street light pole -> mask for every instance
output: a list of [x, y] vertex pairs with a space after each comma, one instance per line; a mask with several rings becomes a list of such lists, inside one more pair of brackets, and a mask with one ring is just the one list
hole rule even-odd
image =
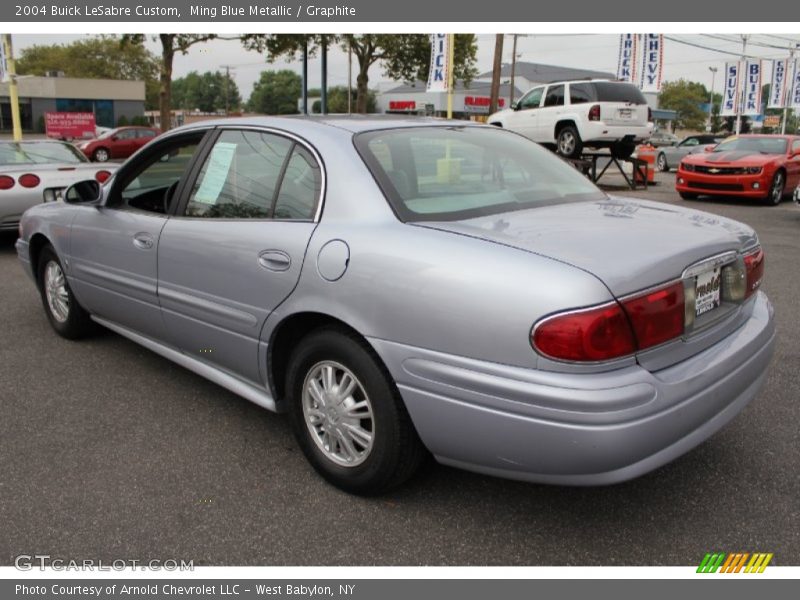
[[714, 96], [715, 78], [718, 68], [716, 67], [708, 67], [712, 74], [712, 79], [710, 96], [709, 107], [709, 113], [708, 132], [711, 132], [713, 127], [712, 123], [713, 121], [713, 112]]
[[744, 100], [745, 90], [745, 83], [742, 76], [747, 74], [742, 72], [743, 66], [746, 71], [746, 50], [748, 35], [742, 34], [742, 44], [743, 42], [741, 61], [739, 67], [739, 72], [740, 90], [737, 90], [739, 101], [737, 105], [735, 128], [735, 133], [740, 135], [741, 129], [742, 105]]
[[514, 104], [515, 96], [515, 74], [516, 66], [517, 50], [517, 46], [518, 34], [513, 34], [512, 53], [512, 58], [510, 78], [510, 96], [509, 107]]
[[[791, 96], [791, 91], [794, 85], [794, 81], [790, 81], [784, 93], [784, 98], [782, 98], [784, 106], [783, 111], [783, 116], [781, 128], [781, 133], [783, 136], [786, 132], [786, 127], [788, 116], [789, 103]], [[786, 64], [786, 71], [788, 74], [788, 70], [793, 61], [796, 48], [800, 47], [800, 44], [795, 44], [795, 47], [789, 47], [789, 58]]]

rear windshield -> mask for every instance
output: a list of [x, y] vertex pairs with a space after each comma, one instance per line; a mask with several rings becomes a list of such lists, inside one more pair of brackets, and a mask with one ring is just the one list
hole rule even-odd
[[787, 140], [783, 138], [765, 137], [731, 137], [722, 142], [714, 148], [713, 152], [745, 151], [749, 152], [765, 154], [785, 154], [787, 150]]
[[640, 90], [632, 84], [616, 82], [593, 82], [595, 93], [594, 101], [607, 102], [621, 102], [642, 105], [646, 104], [646, 100]]
[[367, 132], [355, 136], [355, 145], [402, 221], [451, 221], [574, 201], [601, 199], [606, 196], [573, 167], [537, 144], [519, 135], [493, 127], [417, 127]]
[[0, 165], [6, 166], [30, 164], [65, 163], [75, 163], [88, 162], [84, 155], [70, 144], [55, 142], [39, 142], [35, 143], [15, 142], [0, 143]]

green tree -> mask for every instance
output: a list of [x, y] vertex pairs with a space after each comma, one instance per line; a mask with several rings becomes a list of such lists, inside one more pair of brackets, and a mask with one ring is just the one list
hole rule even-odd
[[[171, 128], [172, 90], [172, 78], [174, 55], [179, 52], [185, 55], [191, 46], [200, 43], [215, 39], [217, 34], [159, 34], [152, 39], [160, 41], [161, 47], [161, 53], [159, 67], [159, 99], [160, 125], [163, 132]], [[145, 34], [123, 34], [122, 39], [122, 46], [142, 46], [146, 38]]]
[[[331, 46], [338, 43], [345, 52], [351, 50], [356, 59], [356, 101], [355, 112], [364, 113], [368, 111], [369, 81], [369, 70], [372, 65], [381, 62], [387, 76], [397, 80], [427, 79], [430, 61], [430, 36], [423, 34], [350, 34], [339, 36], [324, 34], [278, 34], [266, 35], [259, 34], [242, 36], [242, 41], [246, 48], [267, 53], [267, 60], [273, 62], [278, 56], [285, 56], [289, 60], [297, 59], [306, 44], [312, 57], [322, 45]], [[477, 72], [475, 65], [477, 48], [476, 37], [472, 34], [457, 34], [454, 51], [454, 74], [457, 79], [471, 81]]]
[[221, 72], [214, 72], [208, 71], [202, 74], [192, 71], [184, 77], [172, 81], [172, 107], [190, 110], [198, 109], [203, 112], [215, 112], [221, 110], [238, 110], [241, 105], [241, 99], [238, 88], [232, 77], [228, 76]]
[[62, 71], [66, 77], [141, 80], [145, 81], [146, 101], [146, 108], [151, 109], [156, 108], [158, 101], [158, 63], [155, 56], [141, 45], [121, 45], [119, 39], [112, 36], [101, 36], [77, 40], [69, 44], [37, 44], [22, 50], [16, 64], [18, 74], [43, 76], [49, 71]]
[[248, 111], [273, 115], [292, 114], [298, 114], [297, 101], [301, 94], [302, 81], [299, 75], [290, 70], [285, 69], [277, 71], [265, 71], [261, 73], [259, 80], [255, 83], [247, 104]]
[[701, 104], [707, 103], [709, 98], [709, 92], [703, 84], [680, 79], [676, 81], [663, 83], [659, 98], [659, 106], [664, 109], [673, 110], [677, 112], [675, 127], [680, 129], [699, 130], [704, 128], [707, 117], [707, 113], [702, 109]]
[[[328, 89], [328, 109], [329, 113], [348, 113], [347, 90], [347, 86], [333, 86]], [[367, 113], [373, 113], [377, 112], [377, 100], [375, 90], [368, 90], [367, 99]], [[351, 111], [355, 112], [356, 102], [356, 93], [355, 89], [351, 89]], [[312, 113], [321, 113], [321, 102], [318, 100], [313, 103], [311, 110]], [[309, 89], [309, 97], [319, 97], [322, 91], [318, 88]]]

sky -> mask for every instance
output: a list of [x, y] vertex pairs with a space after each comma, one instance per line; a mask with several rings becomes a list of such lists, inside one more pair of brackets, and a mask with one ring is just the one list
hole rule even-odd
[[[618, 56], [619, 36], [614, 34], [531, 34], [517, 37], [517, 60], [569, 67], [615, 72]], [[673, 81], [682, 78], [703, 83], [710, 88], [712, 81], [711, 67], [722, 69], [726, 60], [735, 60], [742, 51], [742, 36], [734, 34], [672, 34], [667, 36], [664, 46], [664, 81]], [[181, 77], [191, 71], [223, 70], [223, 65], [231, 65], [232, 73], [243, 99], [247, 99], [261, 72], [270, 69], [290, 69], [300, 74], [300, 62], [286, 62], [283, 57], [270, 64], [258, 53], [246, 51], [238, 41], [217, 40], [191, 47], [187, 55], [175, 55], [173, 78]], [[747, 55], [769, 59], [788, 55], [788, 47], [800, 44], [800, 33], [749, 34]], [[328, 60], [328, 86], [347, 85], [347, 53], [337, 48], [330, 49]], [[32, 44], [68, 43], [85, 36], [77, 35], [52, 35], [20, 34], [14, 36], [15, 55]], [[491, 70], [495, 43], [494, 34], [478, 34], [477, 69], [482, 72]], [[317, 57], [309, 62], [309, 87], [318, 87], [320, 82], [320, 65]], [[370, 84], [372, 88], [386, 82], [381, 65], [375, 64], [370, 71]], [[503, 62], [512, 62], [512, 35], [506, 35], [504, 45]], [[147, 41], [149, 49], [158, 54], [160, 44], [156, 42]], [[721, 87], [721, 75], [717, 73], [714, 90], [719, 91]]]

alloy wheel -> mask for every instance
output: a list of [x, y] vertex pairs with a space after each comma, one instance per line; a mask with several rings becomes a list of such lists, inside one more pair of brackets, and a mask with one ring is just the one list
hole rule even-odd
[[576, 140], [574, 134], [568, 130], [564, 130], [559, 136], [558, 147], [560, 154], [567, 156], [571, 156], [575, 150], [576, 144]]
[[45, 269], [44, 286], [47, 300], [50, 311], [54, 319], [60, 323], [65, 323], [69, 316], [69, 294], [67, 290], [65, 277], [59, 264], [54, 261], [49, 261]]

